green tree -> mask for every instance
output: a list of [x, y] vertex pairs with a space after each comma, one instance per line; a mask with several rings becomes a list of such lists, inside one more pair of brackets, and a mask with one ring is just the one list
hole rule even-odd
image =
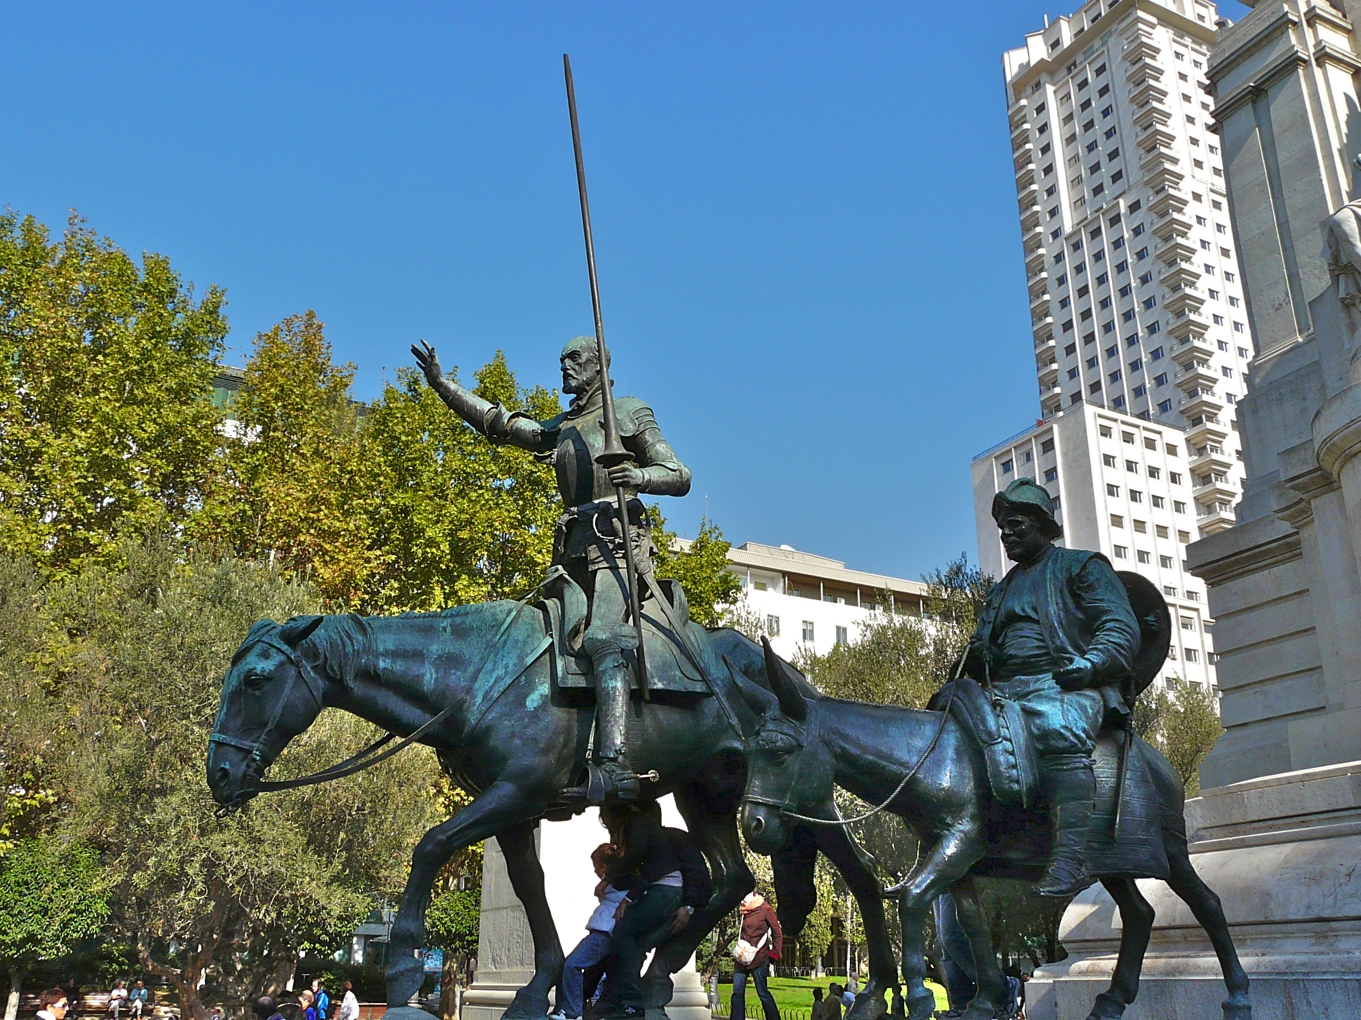
[[348, 396], [355, 367], [334, 365], [323, 325], [310, 310], [256, 336], [241, 388], [232, 402], [232, 415], [241, 424], [237, 434], [225, 436], [206, 503], [191, 525], [191, 534], [220, 552], [275, 564], [307, 577], [325, 600], [347, 606], [358, 602], [376, 559], [370, 547], [368, 521], [357, 483], [360, 449], [357, 430], [358, 408]]
[[[31, 732], [59, 735], [46, 757], [57, 764], [46, 775], [60, 802], [57, 829], [100, 851], [106, 871], [111, 924], [117, 937], [134, 945], [145, 969], [175, 984], [184, 1017], [204, 1017], [199, 984], [211, 974], [236, 995], [285, 980], [303, 948], [334, 950], [377, 895], [397, 897], [414, 842], [434, 820], [436, 766], [431, 752], [416, 748], [366, 772], [322, 787], [263, 796], [245, 811], [217, 818], [203, 781], [204, 754], [222, 675], [251, 622], [316, 608], [316, 595], [295, 576], [235, 559], [218, 560], [163, 542], [124, 545], [117, 568], [91, 564], [62, 580], [49, 582], [42, 608], [52, 621], [28, 656], [48, 719]], [[372, 726], [329, 710], [274, 765], [278, 775], [296, 774], [345, 757], [375, 737]]]
[[706, 518], [702, 519], [695, 539], [683, 544], [674, 532], [667, 530], [665, 520], [657, 506], [648, 509], [652, 520], [654, 546], [656, 550], [656, 577], [679, 579], [686, 594], [692, 619], [703, 626], [716, 627], [729, 625], [725, 613], [739, 602], [741, 591], [740, 579], [729, 569], [727, 554], [732, 544], [723, 538], [721, 529]]
[[10, 988], [4, 1020], [15, 1020], [25, 972], [36, 962], [57, 960], [71, 953], [78, 942], [96, 935], [109, 910], [100, 890], [100, 874], [96, 853], [89, 848], [51, 838], [24, 840], [15, 845], [0, 863], [0, 962], [10, 974]]
[[105, 552], [117, 534], [182, 522], [199, 501], [214, 452], [219, 414], [209, 400], [215, 361], [227, 331], [223, 292], [212, 286], [200, 301], [161, 255], [144, 254], [140, 266], [110, 240], [98, 236], [73, 215], [63, 236], [56, 242], [36, 219], [0, 213], [0, 550], [31, 557], [46, 569], [62, 571], [88, 556]]
[[1200, 789], [1199, 766], [1224, 730], [1219, 717], [1215, 692], [1207, 687], [1171, 677], [1165, 688], [1146, 690], [1136, 703], [1133, 724], [1136, 732], [1156, 747], [1166, 756], [1183, 780], [1188, 796], [1197, 796]]

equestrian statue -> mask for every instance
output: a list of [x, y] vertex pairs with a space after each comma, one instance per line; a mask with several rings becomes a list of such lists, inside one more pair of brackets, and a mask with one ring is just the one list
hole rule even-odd
[[924, 984], [923, 926], [934, 899], [949, 891], [973, 950], [979, 989], [964, 1015], [967, 1020], [1006, 1020], [1016, 1014], [974, 885], [975, 876], [1037, 880], [1037, 894], [1069, 898], [1098, 878], [1119, 906], [1123, 925], [1120, 950], [1110, 986], [1098, 995], [1087, 1020], [1120, 1017], [1135, 996], [1154, 917], [1135, 880], [1142, 877], [1162, 878], [1187, 903], [1216, 950], [1229, 994], [1223, 1005], [1224, 1020], [1250, 1020], [1248, 981], [1233, 945], [1219, 899], [1201, 880], [1190, 862], [1183, 814], [1184, 790], [1179, 775], [1158, 751], [1132, 733], [1129, 710], [1165, 660], [1171, 628], [1167, 605], [1152, 584], [1135, 574], [1119, 574], [1097, 553], [1054, 547], [1061, 532], [1046, 489], [1024, 478], [997, 495], [992, 510], [1013, 568], [989, 593], [979, 623], [950, 680], [923, 711], [819, 697], [765, 642], [769, 691], [736, 676], [748, 706], [761, 717], [747, 745], [747, 784], [741, 808], [741, 828], [751, 849], [774, 855], [789, 875], [812, 866], [806, 831], [843, 825], [832, 798], [835, 785], [901, 817], [922, 842], [916, 863], [885, 895], [898, 900], [902, 929], [902, 971], [910, 1020], [930, 1018], [935, 1000]]

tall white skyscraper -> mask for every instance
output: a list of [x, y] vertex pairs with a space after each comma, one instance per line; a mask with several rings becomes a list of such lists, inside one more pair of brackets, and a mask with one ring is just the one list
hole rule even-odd
[[1236, 403], [1245, 392], [1252, 345], [1228, 209], [1219, 139], [1215, 132], [1205, 70], [1217, 15], [1213, 5], [1195, 0], [1094, 0], [1071, 16], [1059, 18], [1003, 56], [1042, 414], [1045, 419], [1085, 404], [1184, 429], [1197, 538], [1231, 526], [1244, 474], [1235, 424]]

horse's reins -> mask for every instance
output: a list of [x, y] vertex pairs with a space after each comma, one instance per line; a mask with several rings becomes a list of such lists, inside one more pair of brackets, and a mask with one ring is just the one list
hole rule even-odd
[[[456, 702], [446, 707], [392, 747], [381, 753], [374, 753], [396, 738], [396, 734], [389, 732], [347, 759], [307, 776], [282, 781], [258, 780], [256, 793], [275, 792], [317, 785], [358, 773], [395, 755], [449, 718], [458, 706]], [[264, 760], [264, 739], [276, 725], [286, 705], [296, 678], [301, 676], [320, 709], [324, 707], [324, 697], [320, 690], [321, 682], [312, 667], [291, 647], [267, 635], [259, 638], [254, 644], [263, 643], [284, 654], [295, 667], [295, 673], [289, 677], [283, 693], [268, 723], [255, 741], [247, 741], [213, 730], [208, 742], [223, 744], [247, 751], [256, 767], [268, 767]], [[473, 690], [496, 650], [499, 642], [521, 609], [543, 585], [539, 585], [518, 600], [503, 621], [474, 674], [471, 686]], [[515, 676], [519, 676], [546, 647], [542, 642]], [[473, 724], [479, 721], [490, 704], [484, 704]], [[219, 809], [219, 815], [231, 809], [231, 804]]]
[[802, 755], [784, 802], [778, 802], [752, 795], [744, 795], [743, 801], [776, 808], [782, 815], [808, 824], [843, 827], [866, 820], [883, 811], [893, 802], [924, 764], [936, 747], [948, 720], [956, 689], [955, 683], [962, 673], [965, 656], [961, 655], [960, 662], [950, 686], [950, 691], [938, 726], [928, 746], [912, 768], [903, 777], [888, 798], [868, 811], [851, 818], [843, 818], [838, 807], [834, 806], [838, 817], [832, 820], [797, 813], [787, 807], [790, 794], [796, 789], [803, 762]]

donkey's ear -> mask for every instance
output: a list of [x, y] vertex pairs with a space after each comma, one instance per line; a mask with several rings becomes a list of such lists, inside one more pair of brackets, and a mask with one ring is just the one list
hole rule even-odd
[[[776, 706], [777, 700], [770, 692], [748, 679], [739, 671], [731, 666], [725, 655], [724, 659], [728, 666], [729, 672], [738, 688], [746, 707], [754, 713], [758, 719], [768, 711]], [[743, 719], [744, 724], [748, 721]]]
[[807, 717], [807, 705], [799, 686], [797, 671], [774, 652], [767, 636], [762, 635], [762, 639], [768, 680], [784, 714], [798, 722], [804, 722]]
[[279, 638], [290, 647], [295, 648], [304, 640], [311, 635], [324, 620], [324, 616], [294, 616], [287, 621], [280, 627]]

